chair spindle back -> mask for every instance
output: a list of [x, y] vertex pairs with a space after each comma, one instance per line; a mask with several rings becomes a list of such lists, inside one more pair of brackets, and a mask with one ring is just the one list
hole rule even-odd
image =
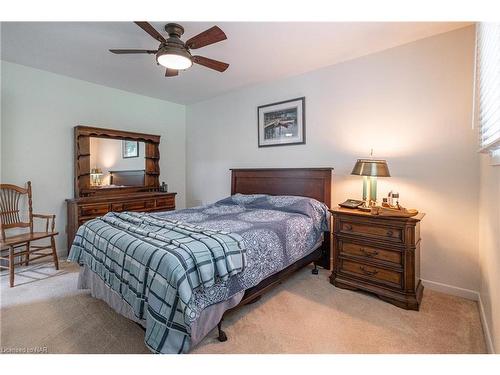
[[[0, 184], [0, 225], [2, 240], [5, 240], [5, 230], [13, 228], [30, 228], [30, 233], [33, 233], [33, 226], [32, 197], [31, 182], [27, 181], [27, 187], [25, 188], [10, 184]], [[20, 213], [19, 203], [23, 195], [27, 195], [28, 199], [29, 222], [25, 222], [21, 220]]]

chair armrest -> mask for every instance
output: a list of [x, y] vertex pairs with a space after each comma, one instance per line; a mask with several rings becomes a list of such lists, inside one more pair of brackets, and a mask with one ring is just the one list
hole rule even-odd
[[55, 218], [56, 215], [52, 215], [36, 214], [32, 214], [32, 217], [43, 218], [48, 219], [46, 218], [51, 219]]
[[49, 230], [49, 223], [50, 219], [52, 221], [51, 226], [51, 231], [54, 232], [55, 228], [55, 219], [56, 215], [33, 214], [32, 213], [32, 217], [35, 218], [45, 219], [46, 221], [46, 232], [50, 231]]

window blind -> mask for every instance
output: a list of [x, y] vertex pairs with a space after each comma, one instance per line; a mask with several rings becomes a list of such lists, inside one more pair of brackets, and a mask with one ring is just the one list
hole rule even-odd
[[480, 151], [496, 153], [500, 150], [500, 23], [478, 23], [476, 29], [476, 71], [475, 94], [477, 122], [479, 126], [480, 147]]

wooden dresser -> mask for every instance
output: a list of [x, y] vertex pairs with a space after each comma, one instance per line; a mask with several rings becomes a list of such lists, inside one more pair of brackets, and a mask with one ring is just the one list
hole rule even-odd
[[417, 216], [409, 218], [379, 217], [357, 210], [337, 208], [331, 210], [333, 223], [332, 228], [332, 234], [334, 266], [330, 279], [331, 283], [337, 287], [355, 290], [362, 290], [376, 294], [380, 298], [404, 309], [418, 310], [422, 298], [423, 288], [420, 278], [420, 222], [424, 215], [420, 212]]
[[172, 192], [138, 192], [140, 193], [116, 194], [108, 196], [82, 197], [84, 198], [67, 199], [67, 227], [66, 229], [68, 241], [68, 252], [78, 227], [87, 221], [103, 215], [111, 211], [118, 212], [127, 211], [146, 212], [175, 210], [175, 199], [176, 193]]
[[[177, 193], [160, 191], [160, 157], [159, 146], [161, 137], [157, 135], [80, 125], [74, 128], [74, 198], [66, 200], [67, 204], [67, 225], [66, 229], [69, 251], [79, 226], [89, 220], [102, 216], [111, 211], [118, 212], [127, 211], [146, 212], [176, 210], [175, 197]], [[100, 174], [95, 172], [98, 158], [103, 166], [110, 161], [121, 162], [121, 171], [107, 171], [120, 179], [112, 180], [113, 185], [101, 185], [92, 181], [92, 175]], [[125, 145], [123, 141], [117, 155], [117, 148], [108, 144], [104, 160], [99, 152], [105, 147], [102, 143], [97, 147], [92, 148], [92, 142], [96, 139], [107, 139], [136, 142], [136, 155], [128, 156], [124, 155]], [[129, 166], [125, 169], [124, 160], [139, 157], [139, 151], [143, 146], [144, 169]]]

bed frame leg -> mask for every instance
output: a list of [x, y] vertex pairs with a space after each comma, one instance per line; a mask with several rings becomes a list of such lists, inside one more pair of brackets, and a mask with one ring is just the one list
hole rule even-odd
[[314, 263], [314, 269], [312, 270], [312, 274], [317, 275], [319, 274], [319, 269], [318, 271], [317, 265], [318, 264]]
[[221, 319], [217, 326], [218, 330], [218, 339], [220, 342], [224, 342], [227, 341], [227, 337], [226, 333], [222, 330], [221, 325], [222, 327], [222, 319]]

